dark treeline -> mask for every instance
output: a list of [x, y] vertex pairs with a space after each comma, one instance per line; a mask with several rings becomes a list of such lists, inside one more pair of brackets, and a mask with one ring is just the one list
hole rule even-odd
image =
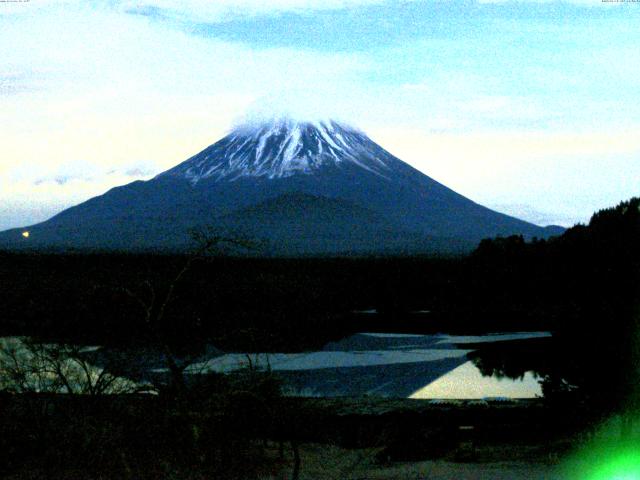
[[[461, 331], [512, 330], [536, 328], [585, 331], [585, 326], [610, 324], [608, 317], [620, 317], [618, 310], [636, 296], [634, 279], [637, 272], [637, 199], [595, 214], [589, 226], [576, 226], [557, 238], [527, 242], [517, 236], [483, 241], [470, 257], [445, 259], [424, 257], [267, 259], [211, 256], [194, 263], [175, 285], [175, 296], [167, 307], [164, 327], [178, 341], [183, 335], [223, 337], [248, 328], [257, 333], [278, 335], [302, 345], [324, 341], [323, 328], [330, 336], [369, 323], [376, 328]], [[93, 342], [136, 341], [142, 312], [138, 300], [163, 296], [187, 261], [187, 256], [116, 254], [45, 254], [0, 252], [0, 333], [74, 337]], [[380, 315], [356, 318], [350, 311], [376, 309]], [[429, 310], [429, 314], [413, 318], [411, 312]]]
[[[433, 307], [435, 303], [443, 303], [442, 294], [453, 277], [461, 275], [457, 261], [418, 258], [396, 259], [269, 259], [226, 257], [214, 257], [196, 261], [175, 285], [174, 297], [167, 307], [163, 329], [173, 341], [188, 343], [198, 338], [212, 337], [232, 348], [235, 335], [244, 338], [242, 348], [252, 348], [246, 341], [248, 330], [260, 348], [292, 349], [319, 346], [329, 337], [343, 334], [351, 328], [344, 322], [350, 311], [361, 309], [377, 309], [395, 318], [402, 312]], [[96, 343], [144, 342], [143, 313], [138, 300], [164, 296], [178, 274], [188, 260], [187, 256], [107, 254], [56, 254], [2, 253], [0, 257], [0, 327], [5, 335], [26, 334]]]
[[[501, 274], [477, 268], [468, 260], [418, 257], [405, 258], [273, 259], [217, 257], [196, 261], [175, 286], [175, 294], [167, 309], [162, 328], [173, 342], [189, 344], [198, 339], [212, 338], [224, 348], [299, 349], [318, 347], [328, 340], [362, 328], [381, 330], [473, 330], [522, 328], [527, 322], [533, 327], [544, 323], [544, 317], [532, 315], [524, 298], [517, 303], [502, 291], [486, 292], [487, 275], [497, 275], [489, 284], [498, 284]], [[145, 341], [143, 313], [138, 300], [163, 296], [187, 260], [186, 256], [107, 254], [50, 254], [0, 253], [0, 328], [4, 335], [26, 334], [100, 344]], [[377, 310], [378, 315], [354, 315], [353, 310]], [[523, 279], [520, 284], [526, 292], [535, 279]], [[429, 314], [411, 315], [418, 310], [430, 310]]]
[[[525, 242], [519, 237], [483, 241], [474, 254], [475, 261], [489, 272], [487, 279], [502, 276], [502, 281], [493, 287], [503, 288], [504, 295], [512, 295], [517, 299], [526, 298], [535, 306], [550, 315], [550, 328], [555, 336], [554, 349], [548, 349], [540, 363], [546, 376], [543, 391], [548, 399], [569, 400], [587, 405], [592, 414], [605, 415], [618, 411], [630, 413], [638, 410], [640, 354], [640, 198], [634, 198], [615, 207], [600, 211], [593, 215], [588, 225], [578, 225], [566, 231], [562, 236], [546, 241]], [[516, 286], [520, 278], [528, 276], [536, 280], [524, 291]], [[497, 372], [507, 370], [508, 355], [493, 364]]]

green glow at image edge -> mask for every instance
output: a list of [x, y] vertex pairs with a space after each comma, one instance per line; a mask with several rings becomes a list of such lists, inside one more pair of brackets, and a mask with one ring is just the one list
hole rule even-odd
[[613, 453], [603, 454], [600, 452], [593, 452], [593, 468], [588, 468], [587, 473], [583, 480], [640, 480], [640, 446], [637, 448], [627, 449]]

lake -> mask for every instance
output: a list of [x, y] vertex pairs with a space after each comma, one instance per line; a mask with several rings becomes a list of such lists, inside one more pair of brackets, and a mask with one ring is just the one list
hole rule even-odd
[[[543, 352], [527, 347], [552, 336], [546, 332], [519, 332], [469, 336], [437, 334], [423, 335], [392, 333], [359, 333], [326, 345], [322, 350], [298, 353], [221, 353], [213, 348], [185, 370], [186, 375], [193, 377], [211, 372], [228, 373], [250, 366], [261, 369], [270, 369], [282, 379], [284, 394], [294, 396], [325, 397], [362, 396], [440, 400], [457, 399], [522, 399], [542, 397], [541, 387], [534, 373], [525, 369], [531, 366], [530, 359], [540, 356]], [[133, 386], [158, 381], [166, 381], [167, 372], [162, 356], [158, 351], [147, 354], [127, 352], [115, 375], [123, 376], [117, 385]], [[103, 360], [111, 355], [100, 347], [71, 347], [81, 355], [81, 362], [66, 360], [61, 366], [69, 378], [82, 378], [83, 365], [89, 369], [92, 378], [97, 378], [104, 368], [113, 371]], [[26, 348], [19, 337], [0, 338], [0, 347], [5, 357], [12, 348], [23, 363], [30, 364], [41, 356]], [[32, 388], [38, 391], [52, 383], [47, 376], [31, 375]], [[519, 359], [524, 354], [526, 361]]]
[[551, 337], [548, 332], [517, 332], [474, 336], [397, 334], [391, 333], [359, 333], [336, 342], [329, 343], [320, 351], [297, 353], [247, 354], [237, 353], [223, 354], [195, 364], [187, 369], [187, 373], [198, 374], [211, 371], [227, 373], [250, 365], [275, 371], [283, 380], [285, 393], [289, 395], [320, 397], [353, 396], [375, 396], [393, 398], [438, 399], [509, 399], [534, 398], [542, 395], [540, 386], [533, 372], [525, 371], [516, 379], [492, 375], [483, 375], [472, 359], [477, 357], [478, 352], [502, 343], [524, 342]]

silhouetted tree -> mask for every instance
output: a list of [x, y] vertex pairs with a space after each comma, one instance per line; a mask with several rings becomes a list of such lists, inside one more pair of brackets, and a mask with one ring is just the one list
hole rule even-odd
[[[181, 357], [174, 352], [173, 343], [165, 331], [167, 323], [167, 313], [176, 296], [176, 290], [184, 278], [192, 269], [195, 263], [207, 260], [222, 254], [230, 248], [240, 248], [247, 249], [254, 248], [256, 243], [239, 236], [229, 236], [220, 234], [210, 226], [192, 230], [191, 234], [195, 246], [190, 253], [186, 255], [182, 266], [170, 280], [164, 290], [159, 289], [148, 280], [144, 281], [137, 292], [128, 289], [124, 289], [127, 295], [137, 302], [142, 312], [142, 320], [149, 334], [152, 343], [162, 352], [170, 377], [170, 389], [179, 396], [184, 395], [185, 391], [184, 371], [198, 355], [189, 355]], [[204, 340], [200, 339], [199, 344]]]

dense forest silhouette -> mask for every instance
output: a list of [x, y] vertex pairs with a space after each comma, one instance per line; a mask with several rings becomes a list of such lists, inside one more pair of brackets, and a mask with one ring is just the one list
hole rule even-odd
[[553, 320], [548, 324], [554, 335], [554, 348], [546, 351], [547, 358], [540, 361], [547, 378], [545, 394], [550, 397], [573, 390], [573, 397], [589, 403], [594, 411], [605, 415], [614, 411], [634, 411], [638, 409], [638, 376], [640, 345], [640, 198], [635, 198], [595, 213], [588, 224], [574, 226], [558, 237], [545, 241], [524, 242], [520, 237], [484, 240], [474, 254], [473, 260], [481, 268], [491, 270], [504, 280], [498, 282], [501, 288], [508, 289], [509, 283], [523, 277], [536, 279], [524, 292], [519, 289], [507, 291], [518, 298], [523, 294]]

